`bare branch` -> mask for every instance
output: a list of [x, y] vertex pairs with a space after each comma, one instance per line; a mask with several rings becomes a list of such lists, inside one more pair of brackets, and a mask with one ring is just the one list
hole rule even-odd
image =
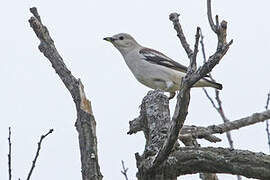
[[26, 180], [30, 180], [30, 178], [35, 167], [37, 159], [38, 158], [41, 147], [41, 144], [44, 138], [45, 138], [54, 131], [52, 130], [54, 129], [50, 129], [46, 134], [42, 135], [39, 142], [38, 141], [38, 146], [35, 157], [32, 163], [32, 165], [29, 172]]
[[179, 18], [180, 14], [176, 13], [171, 13], [169, 17], [169, 19], [173, 22], [174, 28], [176, 31], [181, 43], [187, 54], [190, 59], [193, 54], [193, 52], [189, 46], [189, 44], [187, 42], [185, 37], [181, 26], [179, 22]]
[[199, 31], [200, 33], [200, 29], [198, 26], [197, 29], [195, 37], [194, 51], [192, 57], [190, 59], [191, 72], [189, 68], [188, 70], [190, 71], [186, 72], [191, 74], [194, 73], [197, 69], [197, 64], [196, 62], [198, 50], [198, 45], [200, 36]]
[[217, 125], [211, 125], [207, 127], [193, 126], [184, 125], [179, 135], [180, 140], [182, 140], [182, 138], [187, 138], [189, 135], [191, 139], [192, 138], [196, 139], [197, 138], [201, 139], [202, 138], [206, 139], [211, 142], [218, 142], [221, 140], [220, 139], [214, 136], [215, 137], [210, 136], [213, 134], [221, 134], [230, 131], [238, 129], [261, 122], [266, 121], [264, 120], [270, 119], [270, 110], [269, 110], [259, 113], [255, 113], [249, 116], [236, 120], [227, 122]]
[[[156, 156], [150, 169], [151, 171], [157, 167], [167, 158], [173, 147], [178, 138], [179, 132], [183, 126], [186, 117], [190, 99], [190, 88], [198, 81], [205, 76], [218, 64], [221, 59], [226, 53], [233, 41], [230, 41], [227, 45], [226, 40], [226, 29], [227, 28], [223, 27], [222, 32], [218, 37], [219, 41], [217, 50], [202, 67], [195, 71], [193, 71], [194, 68], [197, 52], [195, 54], [190, 48], [183, 33], [181, 26], [179, 22], [179, 14], [175, 13], [171, 13], [169, 18], [173, 23], [175, 29], [183, 47], [185, 50], [190, 60], [190, 64], [188, 68], [188, 72], [186, 76], [182, 80], [181, 86], [180, 87], [180, 91], [177, 97], [177, 101], [175, 111], [170, 126], [170, 130], [168, 133], [168, 137]], [[195, 47], [195, 51], [197, 49], [199, 38], [199, 28], [197, 28]]]
[[[209, 23], [211, 27], [211, 28], [216, 34], [218, 38], [217, 50], [222, 49], [225, 43], [226, 44], [227, 44], [226, 40], [227, 32], [227, 23], [224, 19], [219, 25], [219, 20], [217, 14], [216, 17], [216, 26], [214, 23], [212, 18], [211, 5], [211, 0], [207, 0], [207, 12]], [[228, 43], [228, 44], [232, 43], [232, 40]]]
[[[240, 175], [244, 176], [248, 178], [263, 179], [270, 179], [270, 156], [263, 153], [255, 153], [250, 151], [244, 150], [235, 150], [228, 148], [220, 148], [207, 147], [203, 148], [195, 147], [181, 147], [178, 151], [172, 152], [166, 163], [167, 166], [163, 167], [163, 171], [169, 171], [178, 175], [192, 174], [200, 172], [207, 173], [226, 173], [236, 175]], [[196, 164], [200, 164], [196, 166]]]
[[9, 146], [8, 161], [8, 168], [9, 180], [13, 179], [12, 178], [12, 174], [11, 169], [12, 171], [11, 166], [11, 127], [9, 127], [9, 131], [8, 140]]
[[[255, 113], [249, 116], [239, 119], [220, 124], [216, 125], [211, 125], [207, 127], [195, 126], [184, 125], [181, 130], [179, 135], [179, 139], [182, 140], [199, 139], [203, 138], [211, 142], [219, 142], [222, 140], [212, 134], [221, 134], [230, 131], [238, 129], [261, 122], [265, 121], [269, 119], [270, 119], [270, 110], [269, 110], [258, 113]], [[130, 122], [130, 128], [129, 132], [131, 132], [135, 133], [139, 131], [144, 131], [146, 135], [147, 133], [147, 139], [149, 136], [149, 129], [147, 125], [147, 119], [148, 118], [152, 116], [150, 114], [146, 115], [146, 106], [142, 105], [141, 108], [141, 112], [139, 117]], [[169, 118], [169, 110], [163, 110], [163, 117]], [[165, 102], [161, 101], [159, 103], [160, 105], [156, 104], [155, 106], [161, 106], [160, 109], [167, 108], [165, 107], [161, 108], [164, 103]], [[133, 124], [140, 124], [139, 125], [140, 129], [137, 129], [137, 126], [135, 125], [135, 129], [132, 128], [134, 128]], [[160, 114], [159, 116], [156, 117], [160, 117]]]
[[[206, 96], [209, 100], [215, 109], [220, 115], [223, 120], [223, 122], [227, 122], [229, 121], [226, 117], [224, 111], [223, 112], [222, 102], [219, 95], [219, 91], [216, 89], [215, 88], [215, 93], [216, 97], [215, 98], [218, 104], [218, 107], [214, 102], [214, 101], [210, 96], [205, 88], [203, 88], [203, 90]], [[206, 62], [206, 56], [205, 52], [202, 31], [200, 31], [202, 37], [200, 42], [201, 44], [202, 51], [204, 59], [204, 62]], [[233, 143], [232, 136], [231, 138], [231, 134], [228, 130], [228, 132], [226, 132], [226, 136], [228, 141], [231, 148], [234, 148]], [[212, 76], [210, 72], [209, 75], [209, 76], [212, 81], [216, 82], [214, 78]], [[218, 19], [218, 17], [215, 18]], [[238, 180], [240, 180], [239, 177]], [[218, 20], [217, 21], [218, 23]]]
[[122, 165], [122, 169], [124, 169], [120, 172], [124, 175], [125, 179], [126, 180], [128, 180], [128, 178], [127, 174], [128, 168], [125, 168], [125, 165], [123, 160], [121, 161]]
[[95, 119], [93, 114], [90, 101], [86, 97], [83, 85], [80, 80], [75, 78], [70, 71], [66, 66], [62, 58], [58, 52], [50, 35], [48, 30], [42, 23], [35, 7], [30, 9], [30, 10], [34, 16], [30, 18], [29, 23], [32, 28], [40, 41], [39, 49], [44, 55], [51, 63], [56, 72], [59, 76], [66, 87], [69, 91], [72, 97], [76, 107], [77, 113], [77, 119], [75, 125], [79, 135], [79, 141], [81, 157], [81, 171], [83, 180], [101, 180], [102, 178], [98, 162], [97, 148], [96, 125]]
[[204, 36], [201, 29], [200, 30], [200, 38], [201, 36], [200, 43], [203, 57], [203, 63], [205, 63], [207, 59], [206, 60], [206, 55], [205, 50], [204, 43], [203, 39], [204, 41]]
[[[224, 123], [230, 122], [230, 120], [226, 117], [222, 106], [222, 102], [219, 95], [219, 91], [217, 90], [215, 90], [216, 98], [216, 100], [218, 104], [218, 112], [220, 115]], [[230, 148], [234, 148], [233, 141], [231, 135], [231, 134], [228, 130], [226, 133], [226, 136], [230, 146]]]
[[[188, 73], [183, 79], [180, 87], [180, 91], [177, 97], [177, 101], [169, 132], [168, 137], [165, 142], [163, 146], [158, 153], [153, 162], [153, 166], [150, 168], [152, 169], [158, 166], [167, 158], [173, 147], [178, 138], [179, 132], [183, 126], [184, 122], [186, 118], [190, 99], [190, 88], [198, 81], [205, 76], [218, 64], [221, 59], [226, 53], [232, 43], [232, 41], [227, 44], [222, 44], [221, 42], [222, 47], [218, 48], [217, 50], [208, 60], [203, 66], [193, 73]], [[179, 15], [175, 13], [170, 14], [170, 19], [174, 25], [177, 24], [181, 28], [178, 17]], [[182, 42], [185, 41], [185, 38], [180, 38], [182, 43], [184, 48], [188, 48], [184, 46], [188, 43]], [[219, 38], [225, 43], [227, 41], [223, 39], [227, 36], [223, 36]], [[177, 34], [181, 33], [180, 37], [184, 36], [181, 30]], [[188, 70], [193, 68], [190, 63]], [[193, 57], [193, 51], [192, 54]]]
[[[219, 91], [216, 89], [215, 88], [216, 99], [218, 103], [219, 107], [217, 107], [213, 100], [209, 95], [206, 89], [204, 87], [203, 90], [206, 95], [206, 96], [210, 101], [213, 106], [216, 110], [221, 116], [223, 120], [223, 122], [228, 122], [228, 119], [226, 118], [224, 113], [222, 109], [223, 109], [221, 105], [221, 101], [219, 95]], [[206, 61], [205, 47], [204, 45], [202, 31], [200, 31], [201, 39], [200, 43], [201, 43], [202, 52], [204, 60], [204, 64]], [[212, 27], [211, 23], [213, 23], [212, 19], [211, 6], [211, 2], [209, 1], [207, 2], [208, 10], [208, 15], [210, 26]], [[227, 131], [226, 134], [227, 138], [231, 148], [235, 148], [233, 146], [233, 143], [230, 131]], [[214, 32], [218, 32], [215, 30], [219, 28], [219, 22], [218, 15], [216, 15], [216, 24]], [[215, 139], [210, 136], [211, 135], [206, 135], [208, 141], [210, 141], [214, 142]], [[216, 82], [214, 78], [212, 76], [210, 72], [209, 75], [209, 76], [212, 81]], [[238, 174], [236, 179], [241, 180], [241, 178]], [[209, 177], [204, 177], [207, 178], [214, 178], [217, 176], [211, 176]]]
[[[141, 124], [143, 130], [146, 138], [146, 142], [145, 151], [142, 156], [136, 154], [137, 166], [139, 170], [139, 175], [146, 175], [141, 179], [147, 179], [147, 171], [151, 168], [159, 150], [163, 145], [167, 138], [170, 125], [170, 115], [169, 111], [168, 100], [166, 96], [159, 90], [150, 91], [144, 99], [141, 106], [141, 110], [139, 118], [137, 118], [133, 121], [143, 121], [141, 122], [135, 122]], [[206, 127], [201, 127], [189, 126], [185, 125], [181, 130], [180, 137], [185, 136], [186, 142], [190, 142], [196, 140], [196, 138], [203, 138], [213, 134], [222, 133], [236, 129], [237, 129], [266, 120], [270, 118], [270, 110], [268, 110], [260, 113], [256, 113], [246, 117], [233, 121], [217, 125], [213, 125]], [[165, 172], [174, 175], [174, 170], [179, 169], [173, 164], [181, 162], [176, 161], [172, 153], [178, 150], [177, 144], [171, 151], [169, 156], [166, 161], [154, 170], [155, 171], [154, 175], [160, 172]], [[212, 170], [202, 171], [197, 172], [210, 173], [220, 173], [218, 172], [212, 172]], [[182, 164], [180, 168], [185, 165], [188, 160], [188, 158], [181, 163]], [[219, 171], [223, 171], [228, 174], [225, 169], [219, 168]], [[168, 171], [163, 168], [166, 168], [166, 164], [169, 164]], [[196, 151], [199, 149], [194, 149], [199, 155], [201, 151]], [[244, 164], [244, 162], [239, 160], [238, 164], [240, 163]], [[233, 157], [233, 154], [228, 154], [228, 156]], [[151, 171], [148, 175], [151, 177], [152, 174]], [[218, 163], [218, 159], [215, 158], [216, 162], [214, 163]], [[207, 161], [205, 161], [205, 166], [207, 167]], [[193, 154], [193, 149], [189, 151]], [[188, 162], [193, 162], [193, 158]], [[210, 161], [210, 166], [212, 166], [212, 161]], [[230, 148], [228, 151], [234, 151]], [[195, 164], [200, 162], [194, 161]], [[202, 156], [198, 155], [199, 159]], [[219, 164], [224, 162], [220, 161]], [[190, 145], [194, 145], [192, 142]], [[217, 152], [219, 149], [217, 147]], [[208, 153], [213, 153], [209, 151]]]
[[224, 124], [208, 126], [207, 128], [212, 129], [212, 134], [219, 133], [223, 133], [229, 131], [234, 130], [250, 125], [260, 122], [262, 122], [270, 118], [270, 110], [265, 111], [260, 113], [255, 113], [250, 116], [246, 117], [236, 120], [224, 123]]
[[181, 130], [179, 136], [179, 140], [181, 140], [185, 145], [185, 142], [190, 141], [197, 139], [204, 139], [210, 142], [217, 143], [215, 142], [220, 142], [223, 141], [219, 138], [213, 135], [212, 136], [211, 130], [208, 130], [207, 127], [196, 126], [192, 125], [193, 126], [188, 125], [184, 125]]

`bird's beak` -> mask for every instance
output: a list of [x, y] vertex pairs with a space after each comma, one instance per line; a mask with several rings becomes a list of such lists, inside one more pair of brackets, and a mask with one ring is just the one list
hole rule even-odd
[[111, 43], [115, 41], [116, 39], [112, 37], [106, 37], [102, 39], [110, 42], [111, 42]]

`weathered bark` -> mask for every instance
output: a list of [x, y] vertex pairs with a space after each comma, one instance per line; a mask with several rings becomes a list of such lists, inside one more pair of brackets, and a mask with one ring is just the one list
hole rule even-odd
[[[152, 172], [145, 173], [151, 165], [151, 163], [144, 164], [146, 161], [157, 153], [164, 143], [166, 139], [170, 124], [169, 100], [161, 91], [157, 90], [155, 91], [150, 91], [143, 99], [141, 106], [140, 117], [136, 119], [141, 125], [139, 126], [143, 127], [143, 131], [146, 139], [146, 143], [144, 152], [141, 156], [136, 153], [137, 166], [139, 170], [137, 175], [138, 179], [143, 180], [145, 179], [150, 180], [176, 180], [178, 176], [175, 176], [165, 171], [163, 171], [161, 167], [153, 169]], [[131, 134], [131, 131], [128, 132]]]
[[101, 180], [102, 178], [98, 162], [97, 145], [96, 128], [96, 124], [95, 119], [93, 115], [91, 106], [90, 102], [86, 97], [84, 91], [83, 85], [80, 80], [75, 78], [70, 71], [66, 66], [62, 58], [58, 52], [51, 37], [50, 37], [48, 29], [42, 24], [41, 19], [35, 7], [29, 9], [34, 16], [29, 19], [30, 26], [31, 26], [40, 41], [39, 49], [44, 55], [51, 63], [56, 72], [59, 76], [66, 87], [69, 91], [72, 97], [76, 107], [77, 113], [77, 119], [75, 125], [79, 135], [79, 142], [81, 157], [81, 171], [83, 180]]
[[191, 174], [200, 172], [215, 173], [227, 173], [237, 175], [241, 175], [250, 178], [263, 179], [265, 180], [270, 179], [270, 156], [262, 153], [255, 153], [250, 151], [244, 150], [234, 150], [227, 148], [215, 148], [211, 147], [201, 148], [188, 147], [184, 147], [176, 151], [171, 154], [170, 158], [176, 160], [168, 166], [168, 171], [174, 171], [178, 176], [186, 174]]
[[[177, 144], [171, 151], [169, 156], [161, 165], [154, 169], [149, 170], [151, 167], [157, 153], [164, 142], [167, 135], [168, 128], [170, 123], [169, 119], [170, 117], [167, 97], [159, 90], [149, 92], [142, 102], [140, 116], [133, 121], [130, 122], [130, 128], [135, 127], [132, 125], [136, 124], [136, 128], [140, 127], [141, 130], [144, 131], [146, 139], [146, 145], [145, 150], [142, 156], [136, 155], [138, 171], [137, 175], [139, 180], [152, 180], [156, 179], [161, 180], [172, 180], [181, 175], [197, 173], [224, 173], [241, 175], [249, 178], [266, 179], [270, 179], [270, 156], [262, 153], [257, 153], [241, 150], [235, 150], [228, 148], [215, 148], [209, 147], [205, 148], [197, 147], [192, 141], [189, 145], [194, 147], [186, 147], [180, 148]], [[270, 112], [266, 111], [255, 115], [235, 121], [237, 122], [244, 120], [248, 121], [257, 118], [261, 120], [261, 118], [270, 117], [265, 115]], [[129, 132], [136, 133], [131, 128]], [[214, 178], [216, 175], [210, 175]], [[229, 123], [235, 124], [234, 121]]]

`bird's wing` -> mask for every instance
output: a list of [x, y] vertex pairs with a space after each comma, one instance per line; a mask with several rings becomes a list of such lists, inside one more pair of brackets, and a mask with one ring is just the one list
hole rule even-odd
[[176, 70], [182, 72], [186, 73], [187, 71], [187, 67], [179, 63], [174, 61], [165, 55], [155, 50], [148, 48], [144, 48], [139, 51], [140, 55], [142, 55], [144, 60], [148, 61], [147, 62], [163, 66]]

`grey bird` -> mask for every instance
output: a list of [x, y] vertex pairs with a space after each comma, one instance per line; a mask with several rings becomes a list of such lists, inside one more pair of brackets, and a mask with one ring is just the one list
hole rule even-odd
[[[176, 91], [180, 90], [180, 86], [182, 78], [186, 75], [187, 67], [175, 61], [158, 51], [142, 46], [130, 35], [126, 33], [121, 33], [113, 36], [104, 38], [104, 40], [111, 42], [121, 53], [127, 65], [137, 80], [144, 85], [153, 89], [159, 89], [170, 93], [169, 99], [172, 99], [175, 95]], [[217, 83], [207, 79], [208, 78], [203, 78], [193, 85], [196, 87], [212, 87], [221, 90], [222, 88], [222, 84]]]

